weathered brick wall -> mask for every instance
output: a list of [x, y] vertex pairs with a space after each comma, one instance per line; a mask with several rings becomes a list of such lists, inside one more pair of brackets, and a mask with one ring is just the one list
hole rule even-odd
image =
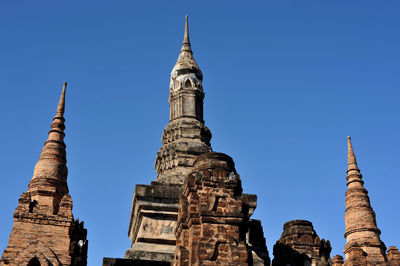
[[246, 226], [248, 214], [243, 206], [241, 181], [235, 170], [233, 160], [228, 156], [221, 153], [208, 153], [198, 157], [192, 171], [185, 180], [178, 213], [178, 221], [176, 233], [177, 243], [174, 265], [248, 265], [249, 259], [249, 251], [246, 244], [245, 236], [247, 231]]
[[72, 211], [72, 201], [68, 193], [61, 200], [58, 214], [46, 213], [42, 210], [40, 204], [32, 208], [30, 193], [25, 191], [19, 200], [19, 204], [14, 213], [14, 221], [13, 228], [10, 235], [8, 245], [4, 252], [0, 261], [0, 265], [27, 265], [29, 261], [36, 257], [42, 265], [48, 265], [49, 262], [55, 265], [86, 265], [87, 250], [86, 231], [83, 227], [83, 224], [73, 220]]
[[399, 249], [394, 246], [392, 246], [388, 248], [387, 254], [387, 258], [390, 266], [400, 266], [400, 254]]
[[333, 259], [332, 266], [342, 266], [344, 263], [343, 257], [339, 255], [335, 255]]

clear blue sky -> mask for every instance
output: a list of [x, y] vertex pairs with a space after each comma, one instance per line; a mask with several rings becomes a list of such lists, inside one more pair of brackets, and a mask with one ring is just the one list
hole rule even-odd
[[351, 136], [358, 161], [385, 244], [400, 246], [399, 212], [400, 160], [399, 118], [400, 114], [400, 2], [395, 0], [377, 1], [249, 1], [245, 5], [240, 1], [20, 1], [2, 0], [0, 4], [0, 125], [1, 192], [0, 197], [0, 250], [5, 249], [12, 226], [12, 216], [20, 195], [26, 190], [55, 112], [63, 81], [69, 81], [66, 103], [66, 137], [70, 193], [74, 203], [73, 215], [86, 223], [89, 242], [89, 265], [100, 265], [103, 257], [122, 257], [131, 244], [127, 234], [134, 184], [148, 184], [155, 179], [154, 160], [161, 143], [162, 130], [168, 122], [168, 89], [170, 72], [177, 59], [183, 35], [184, 15], [189, 15], [191, 39], [195, 57], [204, 75], [205, 105], [205, 121], [213, 134], [212, 149], [232, 156], [243, 182], [244, 192], [258, 194], [258, 205], [253, 218], [261, 219], [271, 258], [274, 242], [279, 239], [284, 222], [293, 219], [306, 219], [312, 221], [319, 237], [331, 240], [333, 248], [331, 255], [341, 254], [344, 246], [344, 220], [347, 156], [346, 136]]

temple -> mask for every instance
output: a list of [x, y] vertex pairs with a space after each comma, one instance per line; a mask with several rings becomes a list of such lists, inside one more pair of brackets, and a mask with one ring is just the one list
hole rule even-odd
[[[204, 91], [202, 86], [203, 75], [194, 58], [189, 36], [188, 18], [186, 17], [183, 41], [177, 61], [172, 70], [169, 87], [169, 98], [170, 112], [169, 121], [162, 134], [162, 144], [156, 155], [155, 164], [156, 176], [149, 185], [138, 184], [134, 188], [128, 232], [131, 244], [120, 258], [103, 258], [103, 266], [141, 265], [160, 266], [209, 265], [228, 265], [319, 266], [400, 266], [400, 252], [394, 245], [387, 249], [380, 237], [381, 232], [358, 166], [350, 137], [348, 137], [348, 153], [347, 190], [345, 195], [344, 232], [346, 244], [343, 250], [345, 257], [338, 255], [331, 257], [332, 244], [319, 236], [310, 221], [297, 219], [286, 222], [283, 226], [283, 232], [273, 247], [273, 260], [269, 255], [261, 221], [251, 218], [257, 206], [257, 195], [243, 193], [242, 183], [250, 176], [242, 179], [236, 170], [234, 161], [229, 155], [213, 151], [210, 144], [211, 132], [205, 125], [203, 114]], [[22, 194], [14, 214], [14, 222], [7, 247], [0, 260], [0, 265], [86, 265], [88, 243], [83, 223], [73, 219], [72, 203], [67, 184], [66, 147], [64, 141], [64, 119], [66, 84], [65, 82], [56, 113], [51, 126], [51, 130], [42, 150], [27, 191]]]
[[[188, 19], [186, 16], [184, 36], [178, 59], [171, 73], [169, 89], [170, 119], [163, 132], [162, 139], [162, 146], [156, 155], [155, 168], [157, 175], [156, 180], [149, 185], [136, 185], [133, 197], [128, 234], [131, 241], [131, 247], [125, 253], [124, 259], [110, 258], [103, 258], [103, 265], [123, 265], [130, 263], [137, 265], [145, 263], [153, 265], [184, 265], [184, 262], [174, 260], [177, 248], [177, 239], [180, 239], [179, 245], [186, 242], [181, 239], [182, 233], [178, 235], [176, 231], [178, 227], [182, 228], [186, 227], [185, 223], [177, 217], [182, 216], [180, 206], [182, 190], [185, 182], [199, 158], [206, 154], [213, 154], [210, 143], [211, 133], [204, 123], [203, 114], [203, 105], [204, 93], [202, 83], [203, 75], [194, 58], [189, 37], [189, 30]], [[242, 220], [236, 224], [236, 228], [241, 230], [240, 236], [244, 242], [245, 251], [249, 252], [249, 259], [262, 264], [269, 264], [269, 257], [260, 221], [249, 219], [257, 205], [257, 196], [241, 193], [240, 181], [236, 190], [240, 190], [240, 196], [236, 195], [230, 200], [236, 200], [241, 212], [236, 214]], [[204, 223], [206, 227], [221, 223], [228, 224], [231, 219], [223, 218], [228, 208], [221, 212], [217, 206], [215, 210], [211, 209], [206, 216], [214, 215], [218, 221]], [[225, 201], [230, 193], [221, 187], [209, 195], [209, 199], [213, 197], [218, 203], [221, 198]], [[214, 179], [214, 185], [220, 185]], [[202, 212], [194, 215], [206, 215]], [[234, 168], [229, 170], [235, 172]]]
[[69, 194], [67, 179], [68, 170], [66, 164], [66, 155], [64, 139], [64, 123], [65, 97], [67, 84], [65, 81], [56, 114], [53, 120], [47, 141], [45, 142], [27, 191], [21, 194], [18, 206], [14, 213], [14, 221], [7, 248], [5, 249], [0, 261], [0, 265], [86, 265], [88, 241], [86, 239], [87, 232], [80, 220], [74, 220], [72, 213], [72, 200]]

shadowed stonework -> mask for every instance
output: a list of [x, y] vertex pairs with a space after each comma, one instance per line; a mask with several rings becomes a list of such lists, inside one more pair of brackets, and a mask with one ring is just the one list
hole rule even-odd
[[329, 265], [328, 262], [331, 250], [330, 242], [319, 238], [314, 229], [311, 222], [303, 220], [293, 220], [284, 224], [284, 230], [281, 237], [274, 246], [273, 253], [274, 257], [272, 265], [325, 265]]

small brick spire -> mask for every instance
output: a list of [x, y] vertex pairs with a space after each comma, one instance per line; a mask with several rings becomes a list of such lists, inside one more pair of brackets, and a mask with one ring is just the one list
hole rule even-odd
[[66, 164], [66, 153], [64, 139], [65, 136], [64, 131], [65, 127], [64, 123], [65, 97], [67, 82], [64, 82], [63, 88], [58, 105], [56, 114], [51, 125], [51, 129], [48, 134], [48, 138], [44, 144], [41, 154], [37, 163], [35, 166], [34, 173], [29, 185], [29, 189], [33, 198], [43, 205], [47, 205], [53, 212], [57, 212], [59, 200], [66, 194], [68, 193], [67, 178], [68, 170]]
[[344, 252], [346, 256], [346, 260], [360, 260], [360, 254], [364, 254], [366, 261], [372, 265], [375, 265], [386, 262], [385, 253], [386, 248], [384, 244], [380, 239], [380, 231], [377, 226], [374, 212], [369, 202], [368, 191], [364, 188], [363, 183], [362, 176], [358, 167], [355, 156], [350, 137], [348, 137], [348, 159], [347, 182], [346, 200], [345, 223], [345, 237], [347, 243], [344, 248]]
[[51, 125], [51, 129], [38, 161], [35, 166], [34, 172], [27, 191], [23, 192], [18, 201], [18, 205], [13, 215], [14, 221], [8, 244], [0, 260], [0, 265], [86, 265], [87, 259], [87, 242], [86, 238], [87, 232], [82, 221], [75, 220], [72, 211], [73, 203], [68, 191], [67, 180], [66, 153], [64, 139], [64, 124], [65, 96], [67, 83], [65, 81], [55, 116]]

